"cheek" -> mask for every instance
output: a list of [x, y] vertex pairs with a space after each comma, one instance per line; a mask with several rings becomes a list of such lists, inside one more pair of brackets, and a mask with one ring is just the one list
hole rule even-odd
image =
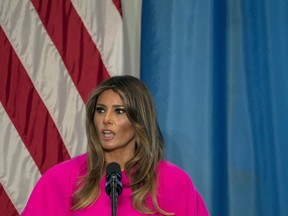
[[126, 132], [128, 136], [135, 136], [135, 130], [134, 126], [130, 123], [128, 124], [126, 124], [124, 128], [123, 126], [124, 132], [125, 130], [125, 134]]
[[119, 127], [124, 134], [128, 134], [135, 133], [135, 130], [133, 125], [130, 121], [126, 120], [124, 120], [118, 125], [121, 127]]

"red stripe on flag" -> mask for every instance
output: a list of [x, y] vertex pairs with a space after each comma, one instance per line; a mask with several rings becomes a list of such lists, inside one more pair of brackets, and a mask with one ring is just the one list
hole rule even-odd
[[32, 0], [32, 2], [39, 15], [46, 30], [60, 54], [67, 69], [84, 102], [86, 102], [92, 91], [96, 86], [98, 84], [109, 77], [109, 75], [102, 61], [100, 54], [75, 9], [69, 0], [60, 1], [40, 0]]
[[38, 94], [20, 61], [16, 55], [3, 30], [0, 27], [0, 53], [5, 53], [5, 55], [0, 55], [1, 68], [0, 91], [0, 99], [8, 115], [22, 139], [41, 173], [43, 173], [52, 166], [62, 161], [70, 158], [65, 146], [57, 129], [49, 113]]
[[0, 186], [0, 212], [2, 216], [2, 213], [5, 213], [5, 215], [10, 216], [17, 216], [19, 215], [13, 204], [7, 195], [1, 183]]
[[121, 4], [121, 0], [113, 0], [113, 2], [115, 6], [119, 12], [122, 17], [122, 9]]

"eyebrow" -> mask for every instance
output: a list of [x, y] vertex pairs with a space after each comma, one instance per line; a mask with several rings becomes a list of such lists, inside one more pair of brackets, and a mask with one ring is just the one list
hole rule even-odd
[[[112, 105], [112, 107], [119, 108], [120, 107], [125, 108], [125, 105]], [[96, 103], [96, 106], [108, 107], [105, 105], [100, 103]]]

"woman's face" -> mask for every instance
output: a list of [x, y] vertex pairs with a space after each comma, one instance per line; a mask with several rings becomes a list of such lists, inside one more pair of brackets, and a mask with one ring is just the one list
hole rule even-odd
[[127, 157], [132, 158], [134, 154], [135, 148], [135, 129], [133, 125], [128, 118], [126, 114], [126, 106], [125, 108], [122, 98], [118, 94], [111, 90], [106, 90], [100, 94], [96, 103], [96, 107], [94, 117], [94, 124], [98, 134], [103, 149], [105, 150], [106, 158], [107, 160], [107, 154], [110, 155], [110, 159], [114, 156], [123, 158]]

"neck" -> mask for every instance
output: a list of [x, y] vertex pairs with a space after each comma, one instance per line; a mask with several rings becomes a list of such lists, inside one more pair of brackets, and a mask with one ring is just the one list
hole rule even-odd
[[108, 152], [106, 153], [105, 154], [105, 160], [106, 164], [108, 164], [112, 162], [115, 162], [119, 164], [122, 172], [123, 171], [124, 171], [125, 164], [134, 156], [132, 154], [130, 155], [115, 154], [114, 152], [112, 153], [113, 152]]

